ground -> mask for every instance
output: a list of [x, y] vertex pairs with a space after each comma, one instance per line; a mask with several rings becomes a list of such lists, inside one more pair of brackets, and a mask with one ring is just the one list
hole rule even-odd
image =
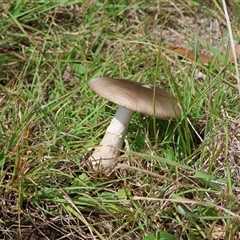
[[[229, 31], [220, 1], [133, 1], [71, 1], [60, 3], [49, 1], [30, 2], [24, 1], [1, 3], [0, 75], [0, 202], [0, 239], [127, 239], [163, 239], [166, 233], [174, 239], [240, 239], [239, 174], [240, 139], [239, 134], [239, 92], [234, 64], [228, 60], [229, 48]], [[161, 121], [137, 114], [133, 117], [122, 153], [112, 177], [108, 178], [91, 170], [87, 162], [91, 149], [98, 144], [115, 110], [114, 105], [101, 99], [86, 86], [90, 78], [103, 75], [141, 81], [162, 87], [178, 98], [182, 111], [182, 118], [175, 122]], [[228, 0], [227, 7], [229, 13], [235, 45], [239, 42], [239, 4]], [[198, 55], [211, 60], [203, 63], [199, 60]], [[223, 61], [217, 54], [218, 50], [223, 57]], [[189, 49], [192, 53], [186, 58]], [[158, 233], [158, 238], [151, 235]]]

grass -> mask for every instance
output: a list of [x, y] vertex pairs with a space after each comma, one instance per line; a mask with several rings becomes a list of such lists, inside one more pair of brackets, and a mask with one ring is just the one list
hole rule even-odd
[[[213, 61], [206, 66], [198, 61], [182, 61], [165, 46], [184, 42], [195, 51], [201, 51], [216, 56], [218, 47], [207, 38], [212, 34], [204, 34], [205, 25], [214, 20], [222, 26], [213, 34], [222, 34], [219, 44], [223, 47], [228, 35], [221, 11], [195, 1], [180, 1], [176, 3], [161, 1], [107, 1], [45, 1], [31, 2], [23, 1], [4, 3], [1, 11], [0, 68], [1, 73], [0, 86], [0, 220], [0, 239], [115, 239], [164, 239], [167, 233], [174, 239], [238, 239], [240, 226], [239, 187], [239, 122], [239, 97], [234, 67], [227, 62], [221, 67]], [[88, 80], [96, 76], [107, 76], [115, 78], [124, 78], [160, 86], [179, 99], [182, 110], [182, 118], [175, 122], [157, 120], [138, 114], [134, 114], [116, 172], [116, 178], [110, 179], [95, 173], [86, 166], [88, 151], [99, 143], [116, 110], [116, 106], [100, 98], [87, 87]], [[232, 34], [237, 40], [237, 24], [239, 3], [232, 3], [234, 7], [228, 6], [232, 16]], [[197, 15], [204, 23], [188, 29], [184, 16], [195, 20]], [[205, 75], [204, 79], [195, 77], [200, 69]], [[175, 32], [180, 39], [175, 39]], [[196, 40], [196, 33], [201, 36]]]

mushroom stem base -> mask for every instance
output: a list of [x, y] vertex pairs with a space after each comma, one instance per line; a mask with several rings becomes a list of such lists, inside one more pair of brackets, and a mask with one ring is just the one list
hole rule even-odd
[[94, 152], [93, 153], [89, 159], [94, 169], [97, 170], [103, 171], [105, 173], [109, 173], [112, 169], [113, 166], [117, 159], [117, 158], [120, 154], [120, 150], [122, 147], [123, 142], [126, 135], [129, 123], [133, 114], [133, 111], [127, 109], [122, 107], [119, 107], [115, 115], [107, 129], [105, 134], [99, 146], [95, 148]]

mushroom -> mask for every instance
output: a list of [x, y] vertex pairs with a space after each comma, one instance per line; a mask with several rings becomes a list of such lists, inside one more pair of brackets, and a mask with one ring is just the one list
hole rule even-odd
[[120, 154], [120, 150], [123, 144], [124, 138], [126, 136], [129, 123], [134, 112], [138, 112], [161, 119], [170, 120], [180, 116], [180, 108], [177, 99], [162, 89], [156, 87], [155, 92], [155, 100], [154, 97], [154, 88], [150, 85], [123, 79], [114, 79], [106, 77], [98, 77], [92, 79], [88, 84], [89, 87], [100, 96], [114, 103], [119, 105], [118, 109], [106, 131], [105, 135], [101, 141], [100, 145], [95, 148], [89, 159], [92, 165], [94, 170], [100, 170], [104, 173], [109, 173], [112, 169], [117, 158]]

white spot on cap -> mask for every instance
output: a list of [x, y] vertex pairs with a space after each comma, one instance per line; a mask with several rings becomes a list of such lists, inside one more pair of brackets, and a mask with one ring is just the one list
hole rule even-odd
[[152, 86], [148, 84], [144, 84], [143, 86], [142, 84], [142, 87], [150, 89], [152, 89]]

